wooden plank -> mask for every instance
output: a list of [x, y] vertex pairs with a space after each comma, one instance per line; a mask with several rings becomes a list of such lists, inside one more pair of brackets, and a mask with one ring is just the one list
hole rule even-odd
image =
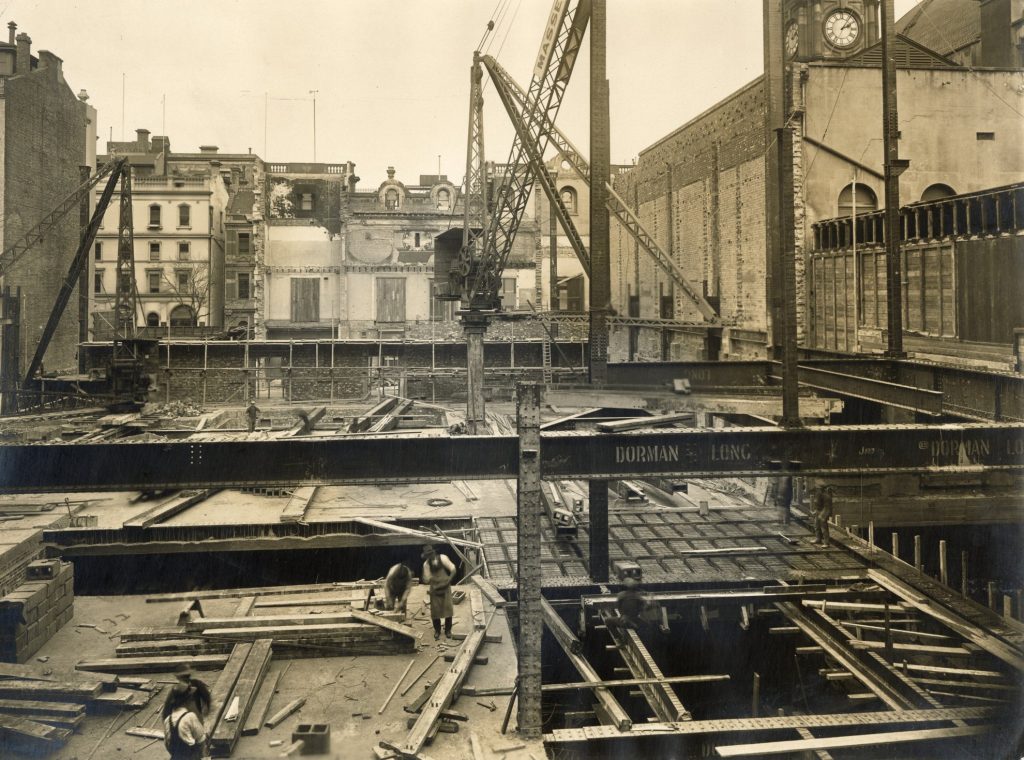
[[187, 665], [196, 670], [213, 670], [221, 668], [228, 662], [228, 655], [188, 655], [185, 656], [149, 657], [105, 659], [79, 662], [76, 666], [76, 670], [85, 671], [95, 671], [103, 673], [135, 673], [172, 672], [180, 665]]
[[[420, 539], [426, 544], [436, 543], [441, 539], [435, 534], [365, 517], [353, 517], [352, 521], [389, 532], [398, 533]], [[454, 545], [478, 549], [482, 549], [482, 544], [457, 538], [447, 538], [449, 542]]]
[[214, 628], [207, 629], [202, 635], [212, 638], [243, 640], [254, 640], [258, 638], [271, 638], [281, 640], [299, 638], [331, 638], [372, 641], [378, 639], [382, 629], [368, 624], [358, 623], [330, 623], [322, 625], [262, 626], [249, 626]]
[[83, 680], [90, 684], [100, 682], [107, 691], [115, 690], [119, 682], [118, 676], [111, 674], [91, 674], [87, 676], [73, 671], [52, 671], [45, 675], [40, 674], [34, 666], [22, 665], [10, 663], [0, 663], [0, 679], [12, 679], [30, 681], [75, 683]]
[[359, 416], [350, 423], [348, 430], [349, 433], [355, 433], [367, 431], [376, 419], [390, 412], [402, 399], [396, 396], [394, 397], [386, 397], [379, 403], [373, 407], [364, 415]]
[[278, 599], [271, 599], [255, 602], [254, 608], [260, 609], [269, 608], [304, 607], [315, 606], [348, 605], [360, 606], [366, 602], [368, 595], [368, 590], [343, 596], [325, 596], [318, 598], [310, 598], [294, 599], [290, 598]]
[[322, 419], [326, 412], [326, 407], [321, 406], [315, 408], [311, 411], [307, 413], [303, 410], [298, 411], [300, 419], [292, 427], [278, 435], [279, 438], [288, 438], [310, 433], [317, 422]]
[[247, 643], [238, 643], [234, 647], [223, 669], [211, 689], [211, 703], [204, 721], [207, 733], [212, 734], [233, 690], [250, 651], [254, 645]]
[[168, 519], [207, 499], [217, 493], [221, 489], [205, 489], [188, 496], [177, 495], [124, 522], [122, 527], [129, 528], [144, 529]]
[[68, 683], [53, 682], [17, 681], [8, 680], [0, 682], [0, 699], [60, 701], [64, 702], [95, 699], [103, 692], [103, 686], [99, 682], [89, 683], [84, 681]]
[[256, 596], [248, 596], [241, 599], [234, 612], [233, 617], [237, 618], [241, 617], [245, 617], [249, 615], [256, 601]]
[[[186, 632], [198, 632], [209, 629], [222, 628], [261, 627], [342, 624], [350, 624], [358, 620], [365, 623], [356, 614], [366, 614], [356, 610], [348, 610], [343, 612], [323, 614], [271, 615], [251, 616], [244, 618], [225, 617], [221, 618], [203, 618], [185, 623]], [[387, 621], [401, 619], [401, 613], [383, 613], [380, 617]]]
[[211, 748], [220, 755], [230, 756], [239, 738], [256, 696], [257, 691], [271, 662], [271, 639], [259, 639], [251, 646], [232, 691], [231, 702], [238, 701], [238, 710], [235, 721], [228, 721], [224, 715], [218, 722], [211, 735]]
[[500, 607], [505, 605], [506, 601], [497, 590], [495, 586], [488, 580], [478, 575], [474, 575], [471, 580], [481, 591], [490, 603], [496, 607]]
[[248, 736], [257, 734], [263, 724], [271, 702], [276, 691], [281, 675], [281, 671], [265, 676], [242, 728], [242, 736]]
[[85, 708], [81, 703], [34, 700], [19, 700], [2, 699], [0, 703], [0, 712], [9, 714], [42, 713], [62, 717], [72, 717], [85, 714]]
[[413, 639], [418, 639], [419, 635], [409, 626], [398, 623], [383, 617], [383, 616], [357, 610], [352, 610], [351, 615], [354, 619], [370, 624], [376, 625], [387, 630], [399, 635], [406, 636]]
[[768, 742], [752, 744], [718, 746], [715, 753], [720, 757], [758, 757], [766, 755], [784, 754], [820, 750], [826, 750], [889, 744], [939, 740], [984, 734], [994, 730], [990, 725], [888, 732], [837, 737]]
[[[587, 681], [572, 682], [559, 684], [546, 684], [541, 687], [543, 691], [548, 692], [594, 688], [602, 687], [607, 688], [625, 686], [633, 686], [647, 684], [698, 683], [722, 681], [731, 679], [728, 674], [708, 674], [704, 675], [663, 677], [653, 678], [640, 678], [609, 680], [595, 682]], [[501, 693], [511, 693], [505, 691]]]
[[280, 522], [300, 522], [304, 520], [306, 512], [311, 502], [315, 497], [319, 487], [313, 486], [295, 488], [280, 517]]
[[693, 412], [684, 412], [612, 421], [597, 422], [595, 426], [598, 431], [605, 432], [621, 432], [682, 422], [692, 421], [694, 417]]
[[303, 697], [294, 700], [290, 702], [266, 720], [265, 725], [270, 728], [274, 728], [282, 722], [293, 713], [301, 708], [307, 700]]
[[46, 751], [51, 751], [63, 745], [71, 734], [70, 730], [51, 726], [24, 718], [7, 715], [0, 715], [0, 738], [31, 749]]
[[379, 587], [379, 581], [360, 581], [358, 582], [340, 582], [320, 584], [310, 584], [283, 586], [253, 587], [178, 593], [155, 594], [147, 597], [147, 603], [153, 603], [245, 597], [250, 595], [259, 597], [303, 593], [316, 593], [333, 591], [337, 592], [349, 589], [369, 589]]
[[152, 739], [164, 739], [164, 731], [161, 729], [157, 729], [141, 727], [132, 727], [125, 731], [126, 735]]

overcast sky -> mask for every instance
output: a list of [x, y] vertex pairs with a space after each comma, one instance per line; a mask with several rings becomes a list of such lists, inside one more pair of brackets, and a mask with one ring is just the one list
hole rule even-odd
[[[523, 86], [527, 85], [550, 4], [549, 0], [149, 0], [0, 0], [3, 23], [13, 20], [33, 39], [33, 51], [48, 49], [63, 59], [66, 78], [74, 90], [86, 89], [99, 117], [100, 153], [109, 137], [132, 139], [136, 127], [170, 135], [172, 151], [196, 151], [201, 144], [217, 144], [223, 152], [255, 152], [272, 162], [313, 160], [313, 89], [316, 93], [316, 160], [323, 162], [355, 161], [362, 188], [379, 184], [390, 164], [407, 183], [439, 169], [458, 183], [464, 174], [469, 71], [473, 53], [491, 16], [503, 14], [490, 38], [489, 49]], [[612, 161], [628, 162], [648, 145], [759, 75], [762, 70], [762, 0], [608, 0], [608, 69], [611, 92]], [[583, 150], [587, 148], [588, 59], [585, 46], [566, 96], [558, 123]], [[485, 91], [485, 134], [488, 159], [505, 162], [513, 133], [491, 87]], [[896, 0], [897, 18], [912, 7], [915, 0]]]

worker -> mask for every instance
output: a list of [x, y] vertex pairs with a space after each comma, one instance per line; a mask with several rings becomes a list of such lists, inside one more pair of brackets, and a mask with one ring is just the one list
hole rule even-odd
[[433, 547], [428, 545], [423, 551], [422, 556], [424, 560], [422, 579], [429, 587], [430, 614], [434, 630], [434, 640], [440, 639], [442, 619], [444, 623], [444, 632], [446, 639], [450, 639], [453, 619], [453, 603], [451, 583], [455, 573], [455, 566], [447, 556], [438, 554]]
[[794, 498], [794, 480], [792, 476], [786, 475], [781, 478], [776, 491], [775, 499], [780, 521], [784, 525], [789, 525], [790, 522], [791, 510]]
[[833, 503], [834, 485], [824, 485], [818, 489], [814, 501], [813, 515], [815, 534], [814, 544], [820, 544], [827, 547], [830, 543], [830, 537], [828, 523], [833, 513]]
[[172, 687], [165, 706], [167, 713], [163, 720], [164, 732], [164, 744], [172, 760], [197, 760], [210, 757], [207, 740], [207, 735], [202, 718], [196, 709], [189, 686], [184, 683], [177, 683]]
[[386, 609], [402, 612], [403, 622], [407, 613], [407, 601], [413, 586], [413, 578], [411, 570], [405, 564], [399, 563], [391, 567], [386, 577], [384, 587]]
[[259, 409], [256, 405], [255, 399], [250, 399], [249, 404], [245, 412], [247, 418], [248, 432], [251, 433], [255, 431], [256, 423], [260, 413]]
[[[174, 687], [176, 690], [180, 686], [184, 691], [190, 705], [190, 709], [202, 718], [207, 715], [212, 700], [210, 688], [204, 681], [193, 677], [191, 667], [186, 664], [180, 664], [175, 670], [176, 683]], [[165, 719], [171, 712], [174, 699], [174, 688], [165, 700], [161, 715]]]
[[634, 577], [628, 576], [623, 579], [623, 588], [616, 597], [616, 608], [619, 614], [617, 617], [608, 617], [605, 622], [612, 627], [634, 629], [639, 628], [644, 621], [642, 615], [648, 603], [646, 598], [640, 589], [638, 580]]

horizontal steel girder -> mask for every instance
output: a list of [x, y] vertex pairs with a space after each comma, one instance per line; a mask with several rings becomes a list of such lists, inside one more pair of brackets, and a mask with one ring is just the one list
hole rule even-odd
[[[859, 375], [844, 373], [801, 364], [798, 368], [799, 385], [827, 392], [840, 394], [936, 416], [942, 415], [943, 410], [943, 392], [889, 382]], [[773, 364], [773, 370], [778, 372], [770, 377], [781, 382], [781, 364]]]
[[[285, 440], [248, 441], [11, 445], [0, 446], [0, 493], [171, 488], [277, 486], [511, 478], [517, 475], [518, 439], [513, 436], [466, 436], [427, 438], [397, 435]], [[789, 429], [770, 427], [615, 433], [577, 431], [543, 433], [541, 439], [542, 476], [549, 479], [570, 478], [603, 479], [649, 475], [716, 476], [777, 474], [778, 462], [798, 461], [804, 474], [857, 474], [903, 472], [977, 472], [986, 469], [1024, 469], [1024, 424], [971, 423], [951, 425], [818, 426]]]

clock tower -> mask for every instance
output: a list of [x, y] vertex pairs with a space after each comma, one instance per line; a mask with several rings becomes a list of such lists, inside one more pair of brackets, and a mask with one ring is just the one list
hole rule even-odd
[[879, 41], [879, 20], [880, 0], [783, 0], [783, 40], [786, 61], [840, 60], [848, 57]]

